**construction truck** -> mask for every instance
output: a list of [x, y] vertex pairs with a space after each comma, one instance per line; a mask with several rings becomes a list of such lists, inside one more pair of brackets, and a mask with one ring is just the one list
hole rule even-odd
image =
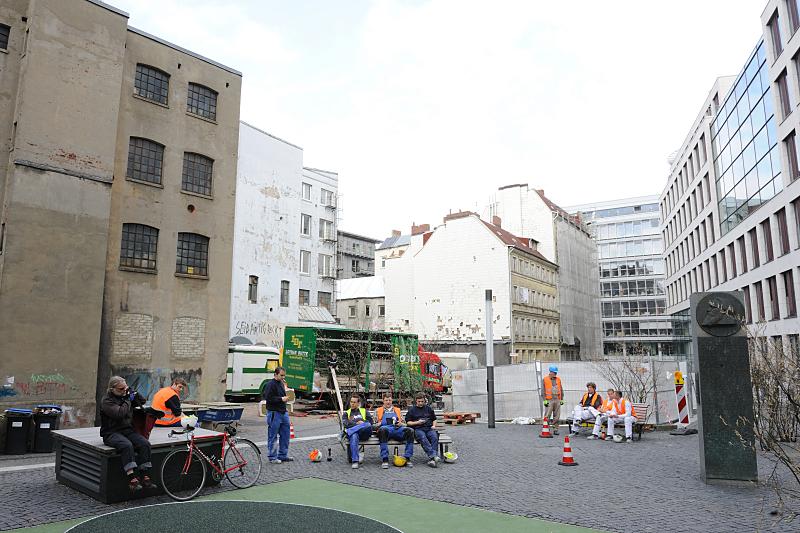
[[[434, 354], [420, 350], [417, 335], [403, 333], [316, 327], [290, 327], [285, 327], [283, 365], [286, 370], [286, 383], [301, 397], [321, 399], [334, 390], [336, 383], [345, 401], [349, 394], [358, 392], [368, 403], [379, 404], [384, 393], [391, 393], [401, 405], [409, 405], [415, 393], [423, 391], [434, 404], [441, 400], [442, 384], [442, 361]], [[337, 383], [332, 382], [335, 374]]]

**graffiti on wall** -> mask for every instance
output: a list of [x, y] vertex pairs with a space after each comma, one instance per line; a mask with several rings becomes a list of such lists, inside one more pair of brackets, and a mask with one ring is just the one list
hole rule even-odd
[[279, 348], [283, 346], [284, 325], [263, 321], [249, 321], [241, 320], [235, 322], [233, 327], [232, 336], [247, 338], [252, 343], [262, 343], [270, 346]]
[[124, 377], [130, 388], [137, 391], [150, 400], [156, 392], [162, 388], [169, 386], [174, 378], [180, 377], [186, 380], [188, 387], [186, 394], [181, 400], [190, 400], [197, 397], [202, 376], [202, 368], [184, 370], [162, 369], [163, 368], [148, 369], [136, 368], [121, 366], [123, 367], [112, 367], [112, 374]]
[[16, 379], [16, 376], [6, 376], [0, 391], [0, 398], [15, 398], [22, 397], [26, 398], [33, 397], [43, 397], [62, 398], [72, 393], [78, 392], [79, 388], [74, 383], [73, 379], [61, 373], [52, 373], [48, 374], [31, 374], [29, 378]]

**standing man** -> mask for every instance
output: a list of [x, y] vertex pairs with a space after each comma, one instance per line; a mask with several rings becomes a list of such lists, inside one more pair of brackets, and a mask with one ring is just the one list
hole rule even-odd
[[351, 469], [358, 469], [360, 464], [364, 459], [359, 450], [361, 440], [368, 440], [372, 434], [373, 426], [373, 421], [370, 415], [365, 408], [361, 407], [361, 400], [358, 394], [353, 393], [349, 399], [350, 408], [344, 412], [343, 420], [343, 424], [346, 434], [349, 439], [349, 445], [350, 457], [352, 464]]
[[[274, 372], [274, 378], [265, 387], [263, 396], [266, 403], [267, 412], [266, 421], [268, 438], [267, 443], [268, 456], [270, 464], [278, 464], [295, 460], [288, 456], [288, 451], [290, 436], [290, 422], [286, 407], [288, 399], [285, 386], [285, 377], [286, 373], [284, 367], [278, 366]], [[275, 445], [276, 437], [278, 441], [278, 446]]]
[[172, 381], [171, 386], [160, 389], [153, 397], [151, 408], [164, 412], [163, 416], [155, 421], [155, 426], [164, 427], [180, 426], [182, 415], [180, 396], [188, 386], [187, 382], [183, 378], [175, 377]]
[[389, 439], [405, 441], [405, 447], [404, 456], [406, 460], [406, 467], [412, 467], [411, 459], [413, 455], [415, 433], [413, 429], [405, 425], [399, 408], [393, 406], [392, 395], [388, 393], [383, 395], [383, 405], [376, 410], [376, 420], [379, 426], [377, 433], [380, 443], [380, 453], [382, 461], [382, 469], [388, 469], [389, 465], [388, 460], [389, 456], [388, 443]]
[[553, 365], [549, 367], [549, 375], [544, 377], [543, 384], [545, 413], [544, 417], [549, 419], [555, 436], [559, 434], [560, 406], [564, 404], [563, 397], [563, 391], [560, 378], [557, 376], [558, 370], [557, 366]]
[[434, 410], [428, 405], [426, 405], [426, 398], [424, 393], [420, 392], [415, 395], [415, 405], [408, 409], [406, 416], [407, 425], [413, 428], [417, 439], [422, 446], [429, 459], [427, 465], [431, 467], [436, 468], [440, 459], [438, 455], [438, 433], [435, 426], [436, 418]]
[[[615, 393], [614, 389], [608, 389], [607, 394], [607, 398], [600, 407], [598, 415], [596, 416], [593, 433], [586, 438], [590, 440], [602, 439], [600, 435], [603, 424], [609, 420], [609, 417], [616, 414], [617, 405], [615, 399]], [[606, 436], [606, 440], [610, 440], [614, 437]]]
[[632, 429], [633, 423], [636, 419], [636, 414], [632, 404], [624, 398], [620, 390], [616, 390], [614, 394], [616, 406], [615, 413], [609, 415], [608, 426], [608, 435], [607, 439], [613, 439], [614, 433], [614, 427], [616, 423], [620, 423], [624, 424], [627, 443], [632, 443]]
[[143, 487], [149, 489], [157, 488], [149, 476], [149, 471], [152, 466], [150, 458], [151, 448], [149, 441], [136, 432], [132, 424], [133, 408], [142, 406], [147, 400], [137, 392], [130, 389], [124, 379], [119, 376], [113, 376], [110, 380], [107, 392], [101, 402], [100, 411], [101, 419], [100, 434], [105, 444], [119, 451], [121, 455], [123, 468], [128, 478], [128, 487], [131, 492], [141, 491]]
[[596, 385], [593, 381], [586, 384], [587, 388], [587, 392], [583, 395], [579, 404], [575, 406], [573, 413], [573, 422], [571, 435], [578, 435], [579, 433], [581, 422], [585, 420], [595, 419], [599, 413], [599, 409], [602, 405], [602, 398], [596, 391]]

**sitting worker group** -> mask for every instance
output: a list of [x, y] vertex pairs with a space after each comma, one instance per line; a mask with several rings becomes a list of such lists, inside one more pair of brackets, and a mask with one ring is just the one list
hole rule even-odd
[[383, 403], [376, 411], [374, 418], [361, 404], [361, 398], [355, 393], [349, 399], [350, 408], [345, 411], [343, 418], [344, 432], [349, 442], [349, 454], [353, 469], [357, 469], [364, 460], [364, 454], [360, 452], [360, 443], [369, 439], [375, 428], [380, 444], [380, 456], [383, 469], [389, 469], [389, 439], [404, 442], [405, 448], [402, 456], [396, 455], [393, 462], [397, 466], [413, 467], [412, 459], [415, 439], [420, 443], [428, 458], [426, 464], [435, 469], [440, 461], [437, 451], [438, 447], [438, 433], [436, 429], [436, 416], [432, 408], [428, 405], [424, 394], [420, 393], [415, 396], [415, 404], [409, 408], [404, 419], [399, 408], [394, 406], [391, 394], [384, 394]]
[[[632, 443], [633, 424], [636, 420], [636, 413], [631, 402], [625, 399], [620, 390], [608, 389], [608, 395], [605, 402], [596, 390], [596, 383], [590, 382], [586, 384], [587, 390], [583, 395], [580, 402], [573, 410], [571, 435], [576, 436], [580, 433], [581, 423], [587, 420], [594, 420], [594, 428], [592, 434], [588, 436], [589, 440], [601, 439], [601, 431], [604, 425], [608, 428], [605, 440], [622, 442], [621, 436], [615, 440], [615, 425], [620, 424], [624, 425], [625, 431], [625, 442]], [[549, 366], [549, 376], [545, 376], [543, 386], [544, 395], [545, 417], [549, 420], [559, 420], [560, 406], [564, 404], [561, 381], [557, 374], [559, 369], [555, 366]], [[558, 435], [558, 426], [554, 425], [553, 434]]]

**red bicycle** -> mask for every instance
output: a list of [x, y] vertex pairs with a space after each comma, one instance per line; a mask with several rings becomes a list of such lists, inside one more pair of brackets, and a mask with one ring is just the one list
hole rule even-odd
[[161, 481], [166, 493], [175, 500], [186, 501], [195, 497], [202, 489], [206, 481], [207, 471], [206, 464], [210, 465], [212, 479], [219, 482], [224, 475], [236, 488], [246, 488], [252, 486], [258, 479], [262, 470], [261, 451], [251, 440], [236, 438], [236, 428], [229, 425], [224, 428], [221, 458], [210, 457], [197, 446], [192, 427], [168, 433], [171, 439], [174, 435], [184, 435], [187, 443], [186, 448], [173, 451], [164, 459], [161, 468]]

